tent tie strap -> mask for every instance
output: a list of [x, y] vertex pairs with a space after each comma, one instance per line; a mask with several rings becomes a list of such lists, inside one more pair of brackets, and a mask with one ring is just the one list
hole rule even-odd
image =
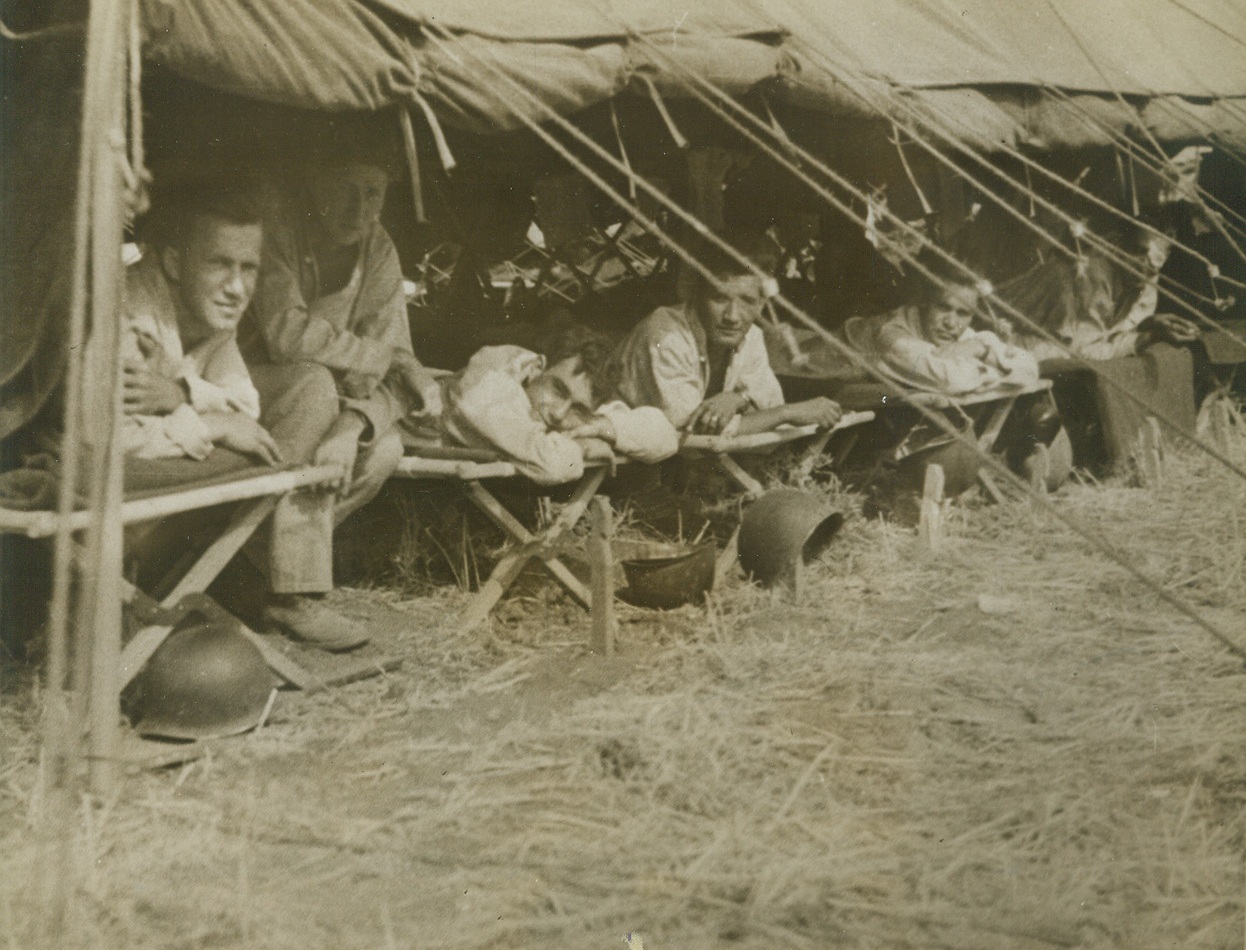
[[398, 109], [399, 120], [409, 172], [416, 221], [421, 224], [426, 223], [427, 219], [423, 190], [422, 178], [413, 126], [409, 109], [400, 105]]
[[666, 126], [677, 147], [682, 150], [687, 148], [689, 144], [688, 140], [679, 130], [669, 112], [656, 85], [650, 76], [640, 76], [647, 88], [655, 107]]
[[632, 167], [623, 136], [614, 98], [610, 98], [609, 102], [610, 116], [618, 147], [620, 160], [627, 179], [629, 198], [633, 203], [637, 201], [637, 194], [636, 175]]
[[450, 149], [440, 122], [427, 99], [416, 90], [413, 94], [413, 99], [420, 108], [430, 128], [438, 155], [444, 169], [448, 173], [452, 172], [458, 164]]

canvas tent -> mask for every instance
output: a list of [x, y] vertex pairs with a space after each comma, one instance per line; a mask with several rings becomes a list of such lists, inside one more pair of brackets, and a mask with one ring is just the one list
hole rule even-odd
[[[974, 148], [1105, 144], [1111, 134], [1139, 128], [1166, 140], [1212, 136], [1235, 147], [1246, 146], [1246, 12], [1230, 0], [1095, 0], [1003, 4], [989, 0], [881, 0], [864, 6], [851, 0], [704, 0], [674, 7], [651, 0], [582, 3], [575, 0], [291, 0], [262, 4], [241, 0], [140, 0], [143, 60], [205, 86], [267, 103], [334, 112], [422, 106], [435, 124], [492, 135], [522, 127], [514, 97], [503, 95], [491, 75], [448, 53], [444, 37], [497, 64], [559, 113], [572, 116], [622, 93], [685, 97], [689, 71], [735, 97], [761, 89], [769, 102], [824, 114], [828, 124], [923, 109], [934, 115], [956, 114], [952, 133]], [[74, 37], [5, 45], [8, 79], [45, 91], [6, 111], [6, 141], [21, 143], [4, 180], [6, 235], [4, 254], [4, 318], [0, 328], [0, 436], [13, 432], [42, 405], [62, 362], [66, 228], [74, 162], [72, 108], [52, 108], [46, 96], [75, 88]]]
[[[0, 55], [5, 93], [0, 221], [0, 438], [39, 428], [27, 424], [43, 410], [56, 422], [52, 392], [66, 379], [67, 420], [90, 427], [98, 445], [79, 480], [77, 428], [67, 427], [58, 509], [65, 515], [84, 494], [90, 509], [83, 543], [77, 547], [67, 518], [59, 518], [48, 638], [48, 748], [70, 748], [83, 735], [62, 689], [69, 683], [88, 692], [91, 784], [106, 793], [117, 764], [111, 738], [118, 716], [115, 686], [121, 634], [122, 464], [113, 433], [121, 406], [117, 310], [122, 291], [120, 252], [127, 219], [143, 213], [146, 168], [142, 77], [149, 66], [207, 92], [277, 109], [419, 120], [419, 138], [449, 167], [441, 132], [505, 142], [504, 133], [522, 129], [544, 139], [537, 123], [552, 114], [584, 124], [638, 102], [664, 116], [664, 100], [682, 101], [698, 81], [763, 113], [799, 115], [827, 147], [852, 123], [898, 128], [917, 112], [946, 123], [944, 147], [972, 152], [1117, 143], [1123, 134], [1178, 140], [1210, 138], [1240, 151], [1246, 143], [1246, 84], [1241, 57], [1246, 15], [1227, 0], [1059, 0], [1005, 6], [986, 0], [879, 0], [865, 10], [854, 0], [700, 0], [677, 10], [649, 0], [430, 2], [408, 0], [0, 0]], [[115, 357], [89, 388], [79, 368], [88, 333], [92, 346]], [[73, 558], [79, 563], [77, 594], [69, 596]], [[56, 750], [53, 772], [69, 760]]]

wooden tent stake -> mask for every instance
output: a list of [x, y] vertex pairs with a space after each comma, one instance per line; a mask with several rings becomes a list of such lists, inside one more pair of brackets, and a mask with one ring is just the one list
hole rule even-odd
[[918, 534], [931, 551], [937, 551], [942, 546], [943, 536], [942, 520], [943, 516], [943, 499], [945, 476], [942, 466], [934, 463], [926, 466]]
[[590, 648], [599, 655], [608, 656], [614, 654], [617, 623], [614, 611], [614, 561], [611, 545], [613, 534], [613, 517], [609, 498], [598, 496], [592, 499], [589, 509], [592, 531], [588, 542], [591, 571], [591, 591], [592, 595]]
[[1137, 460], [1140, 478], [1145, 487], [1157, 489], [1161, 488], [1164, 479], [1163, 436], [1158, 420], [1152, 416], [1147, 416], [1139, 433]]
[[1226, 453], [1230, 451], [1233, 425], [1230, 399], [1227, 394], [1220, 394], [1212, 400], [1209, 410], [1209, 418], [1212, 442], [1217, 448]]

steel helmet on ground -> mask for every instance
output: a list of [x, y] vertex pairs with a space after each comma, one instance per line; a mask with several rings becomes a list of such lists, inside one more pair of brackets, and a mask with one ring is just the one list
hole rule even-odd
[[781, 581], [789, 582], [798, 563], [808, 564], [821, 555], [829, 546], [843, 524], [844, 514], [831, 508], [825, 500], [813, 494], [793, 489], [778, 489], [765, 493], [745, 511], [741, 523], [738, 541], [739, 562], [745, 573], [769, 587]]
[[231, 624], [221, 620], [193, 623], [173, 631], [156, 651], [125, 693], [123, 705], [139, 735], [184, 739], [205, 739], [240, 733], [258, 725], [277, 682], [256, 646]]

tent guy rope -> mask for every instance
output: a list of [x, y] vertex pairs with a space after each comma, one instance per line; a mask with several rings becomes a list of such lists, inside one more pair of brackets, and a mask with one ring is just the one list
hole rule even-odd
[[[710, 87], [722, 104], [705, 96], [692, 86], [688, 86], [695, 96], [720, 115], [739, 132], [790, 170], [837, 210], [863, 226], [867, 223], [861, 214], [821, 186], [796, 165], [746, 128], [725, 110], [725, 106], [747, 118], [764, 133], [771, 134], [768, 125], [758, 117], [754, 116], [707, 80], [683, 70], [693, 79]], [[1128, 398], [1176, 432], [1198, 445], [1203, 451], [1246, 481], [1246, 472], [1219, 450], [1187, 431], [1168, 414], [1149, 404], [1130, 389], [1109, 377], [1104, 377], [1105, 383]], [[1093, 371], [1093, 363], [1068, 351], [1066, 346], [1045, 328], [1010, 304], [992, 293], [989, 298], [1008, 315], [1017, 319], [1063, 349], [1079, 365]], [[802, 159], [817, 167], [835, 182], [865, 203], [865, 193], [785, 136], [780, 141]], [[977, 283], [982, 283], [983, 277], [933, 243], [930, 248], [943, 260]], [[905, 260], [930, 279], [940, 282], [913, 254], [904, 253]], [[905, 222], [899, 223], [911, 235], [919, 234]]]
[[[940, 415], [917, 405], [920, 412], [947, 434], [976, 453], [982, 463], [1024, 495], [1031, 497], [1045, 512], [1064, 524], [1140, 582], [1156, 596], [1211, 635], [1241, 659], [1246, 659], [1246, 649], [1182, 598], [1174, 594], [1139, 568], [1133, 561], [1109, 542], [1084, 526], [1016, 476], [995, 457], [982, 452], [974, 441], [966, 438]], [[580, 159], [540, 124], [515, 106], [514, 95], [506, 98], [511, 109], [530, 130], [614, 201], [661, 238], [699, 273], [716, 283], [715, 279], [687, 248], [663, 233], [657, 223]], [[460, 46], [463, 52], [549, 116], [554, 123], [619, 172], [626, 173], [617, 160], [590, 138], [532, 94], [501, 68], [478, 53]], [[833, 336], [796, 305], [780, 295], [774, 299], [790, 314], [820, 335], [829, 344], [889, 389], [900, 391], [855, 350]], [[720, 249], [748, 267], [752, 265], [697, 219], [671, 200], [642, 176], [635, 175], [635, 184]], [[439, 27], [429, 26], [429, 38], [462, 64], [457, 51], [452, 49], [453, 36]]]

